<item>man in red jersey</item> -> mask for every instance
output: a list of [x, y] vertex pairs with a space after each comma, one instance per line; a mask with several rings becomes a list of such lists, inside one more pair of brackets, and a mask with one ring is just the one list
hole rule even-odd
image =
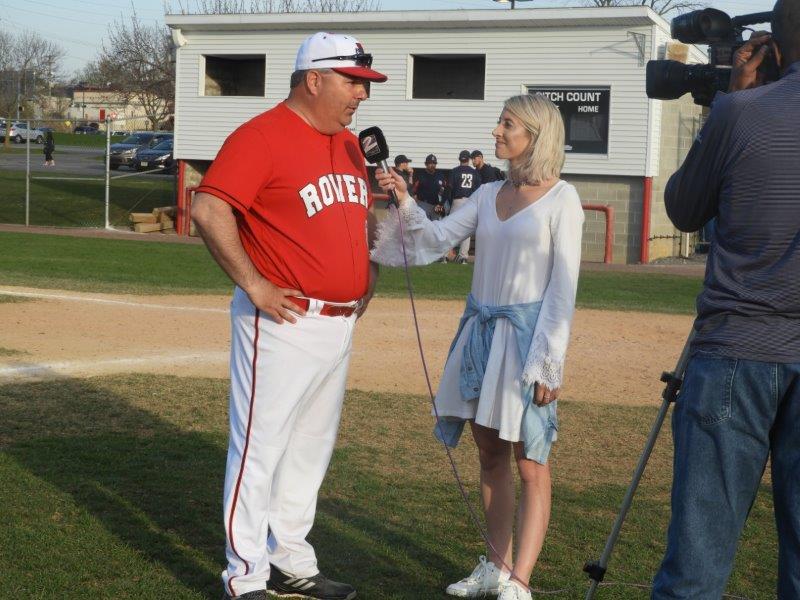
[[351, 36], [318, 32], [305, 40], [298, 51], [288, 99], [239, 127], [225, 142], [196, 192], [191, 214], [213, 257], [236, 284], [231, 308], [232, 330], [230, 411], [230, 433], [224, 495], [227, 567], [222, 575], [226, 599], [265, 600], [267, 582], [272, 593], [331, 600], [348, 600], [357, 596], [353, 586], [331, 581], [319, 572], [314, 551], [306, 538], [313, 524], [318, 491], [332, 455], [340, 417], [355, 321], [370, 300], [377, 277], [377, 267], [369, 262], [371, 191], [358, 140], [347, 128], [360, 103], [368, 97], [368, 82], [384, 82], [387, 77], [371, 69], [372, 56]]

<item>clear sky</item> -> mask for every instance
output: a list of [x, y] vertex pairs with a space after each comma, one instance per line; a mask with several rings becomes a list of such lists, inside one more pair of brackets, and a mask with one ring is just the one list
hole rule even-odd
[[[30, 29], [59, 44], [65, 50], [64, 73], [69, 78], [95, 56], [112, 22], [130, 15], [134, 7], [140, 18], [145, 21], [163, 23], [164, 4], [162, 0], [0, 0], [0, 28], [13, 31]], [[487, 9], [508, 10], [508, 5], [502, 5], [490, 0], [378, 0], [382, 10], [465, 9]], [[718, 0], [707, 5], [735, 14], [771, 10], [775, 0]], [[580, 0], [534, 0], [517, 6], [528, 8], [574, 5], [581, 5]], [[193, 0], [184, 0], [184, 4], [190, 4]]]

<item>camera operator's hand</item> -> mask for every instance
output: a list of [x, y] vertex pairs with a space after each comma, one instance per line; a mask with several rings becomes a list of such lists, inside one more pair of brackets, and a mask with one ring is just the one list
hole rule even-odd
[[729, 92], [733, 92], [756, 87], [765, 83], [760, 75], [759, 68], [769, 53], [770, 49], [771, 36], [767, 35], [752, 38], [742, 45], [734, 54], [732, 61], [733, 66], [730, 79]]

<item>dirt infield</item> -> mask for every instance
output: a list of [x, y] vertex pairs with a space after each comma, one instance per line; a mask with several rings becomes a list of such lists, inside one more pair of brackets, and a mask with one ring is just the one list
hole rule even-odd
[[[1, 287], [0, 296], [16, 296], [27, 301], [0, 303], [0, 321], [4, 324], [0, 342], [0, 382], [29, 378], [73, 376], [120, 372], [139, 372], [196, 376], [226, 377], [229, 334], [227, 309], [229, 298], [220, 296], [124, 296]], [[692, 317], [654, 314], [579, 310], [576, 315], [568, 360], [564, 397], [576, 400], [631, 405], [653, 405], [659, 403], [659, 373], [673, 367], [691, 325]], [[424, 394], [426, 390], [408, 300], [376, 298], [357, 328], [349, 386], [359, 390]], [[461, 301], [418, 301], [417, 307], [428, 366], [436, 386], [463, 306]]]

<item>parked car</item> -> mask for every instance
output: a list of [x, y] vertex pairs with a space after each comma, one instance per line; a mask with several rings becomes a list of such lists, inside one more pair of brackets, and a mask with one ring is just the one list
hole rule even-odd
[[121, 142], [115, 143], [110, 146], [110, 153], [109, 162], [111, 170], [117, 170], [122, 164], [134, 169], [133, 162], [139, 150], [153, 147], [164, 140], [173, 138], [173, 134], [165, 132], [154, 132], [135, 132], [126, 138]]
[[81, 125], [74, 128], [73, 133], [78, 134], [96, 135], [100, 133], [99, 128], [91, 125]]
[[12, 123], [9, 134], [10, 139], [17, 143], [21, 143], [27, 139], [40, 144], [44, 142], [45, 134], [41, 129], [35, 128], [28, 128], [26, 123]]
[[158, 168], [162, 168], [164, 173], [172, 173], [175, 169], [175, 163], [173, 157], [173, 139], [168, 137], [151, 148], [140, 149], [136, 154], [133, 163], [133, 168], [138, 171], [149, 170]]

